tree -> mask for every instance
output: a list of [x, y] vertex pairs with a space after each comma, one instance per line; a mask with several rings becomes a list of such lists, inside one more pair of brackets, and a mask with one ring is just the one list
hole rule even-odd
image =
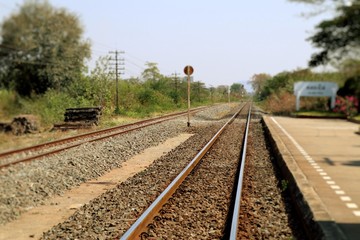
[[159, 70], [157, 66], [157, 63], [151, 62], [146, 62], [146, 64], [144, 64], [148, 67], [143, 71], [142, 75], [142, 79], [143, 77], [144, 81], [149, 81], [154, 82], [158, 80], [159, 80], [160, 76], [161, 75]]
[[69, 90], [70, 95], [78, 100], [80, 106], [81, 104], [81, 100], [85, 99], [90, 106], [100, 106], [108, 109], [112, 109], [111, 102], [114, 94], [115, 88], [111, 71], [110, 70], [110, 56], [100, 56], [96, 62], [96, 65], [89, 76], [84, 76], [76, 81], [73, 82]]
[[233, 96], [236, 98], [240, 99], [245, 96], [246, 92], [245, 88], [243, 87], [245, 86], [239, 83], [233, 83], [230, 88], [231, 94]]
[[[328, 63], [332, 58], [339, 59], [350, 56], [359, 58], [358, 52], [360, 48], [360, 0], [356, 0], [352, 5], [346, 6], [342, 6], [338, 8], [339, 15], [333, 19], [324, 21], [317, 25], [317, 33], [310, 38], [315, 46], [322, 49], [322, 51], [313, 55], [309, 63], [310, 66], [316, 66]], [[355, 57], [351, 55], [355, 53]]]
[[242, 93], [245, 91], [244, 86], [242, 84], [238, 83], [233, 83], [230, 88], [231, 92]]
[[311, 37], [309, 39], [315, 47], [322, 49], [320, 52], [313, 54], [308, 64], [312, 67], [329, 63], [332, 60], [341, 60], [345, 58], [359, 58], [360, 42], [360, 0], [354, 0], [350, 1], [342, 0], [334, 0], [330, 1], [326, 0], [289, 0], [295, 2], [300, 2], [313, 4], [317, 4], [317, 6], [322, 6], [326, 3], [330, 2], [331, 6], [327, 8], [335, 9], [336, 16], [332, 19], [323, 21], [316, 26], [317, 32]]
[[267, 80], [271, 79], [271, 75], [264, 73], [259, 73], [261, 74], [256, 74], [252, 76], [251, 80], [249, 82], [251, 85], [256, 95], [259, 95], [263, 89]]
[[29, 96], [34, 93], [39, 94], [46, 92], [49, 88], [58, 89], [65, 88], [80, 77], [84, 68], [84, 60], [90, 56], [90, 44], [82, 39], [83, 30], [76, 15], [69, 13], [64, 9], [58, 9], [54, 8], [46, 1], [27, 1], [20, 8], [18, 12], [12, 15], [2, 23], [1, 28], [0, 56], [1, 76], [0, 82], [7, 88], [14, 88], [20, 95]]

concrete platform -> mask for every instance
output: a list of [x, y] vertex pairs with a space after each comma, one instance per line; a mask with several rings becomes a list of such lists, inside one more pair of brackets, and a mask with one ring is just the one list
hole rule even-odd
[[349, 122], [345, 120], [329, 119], [308, 119], [264, 116], [264, 122], [271, 136], [272, 141], [279, 154], [279, 164], [287, 177], [286, 181], [294, 181], [296, 190], [294, 190], [300, 213], [302, 212], [309, 231], [320, 231], [314, 235], [323, 239], [360, 239], [360, 135], [355, 133], [359, 131], [359, 124]]

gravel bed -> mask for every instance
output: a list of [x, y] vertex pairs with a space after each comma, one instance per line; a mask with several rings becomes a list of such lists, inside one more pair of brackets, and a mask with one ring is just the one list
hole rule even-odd
[[185, 180], [177, 191], [173, 195], [170, 202], [164, 205], [158, 216], [148, 231], [148, 239], [222, 239], [228, 215], [232, 192], [241, 149], [244, 125], [245, 121], [237, 119], [230, 124], [196, 168]]
[[239, 225], [238, 232], [239, 232], [238, 239], [298, 239], [296, 240], [306, 239], [304, 232], [301, 228], [301, 221], [296, 217], [295, 210], [292, 205], [291, 198], [287, 190], [287, 182], [281, 178], [280, 171], [273, 164], [273, 158], [265, 139], [262, 125], [259, 120], [253, 120], [251, 124], [249, 136], [245, 169], [242, 200], [241, 200]]
[[66, 221], [54, 227], [43, 235], [42, 239], [114, 239], [122, 235], [140, 215], [156, 198], [197, 153], [201, 146], [203, 146], [222, 125], [214, 122], [214, 124], [191, 127], [187, 130], [195, 134], [187, 140], [187, 141], [157, 160], [146, 169], [98, 197], [82, 207]]
[[[42, 159], [27, 163], [22, 163], [1, 169], [0, 176], [0, 225], [17, 218], [20, 214], [28, 209], [43, 203], [48, 198], [54, 195], [61, 194], [65, 191], [87, 180], [93, 179], [116, 167], [120, 167], [123, 162], [134, 155], [151, 146], [164, 142], [167, 138], [175, 136], [182, 132], [189, 131], [186, 125], [186, 118], [179, 119], [151, 126], [123, 135], [111, 138], [105, 141], [84, 144], [78, 147]], [[201, 128], [209, 124], [205, 122], [223, 118], [231, 109], [233, 113], [234, 105], [223, 104], [225, 105], [215, 106], [209, 109], [204, 113], [197, 114], [192, 120]], [[208, 128], [215, 129], [216, 125]], [[194, 128], [190, 127], [190, 132]], [[211, 130], [207, 130], [210, 134]], [[209, 135], [204, 133], [205, 136]]]
[[[115, 167], [119, 167], [126, 160], [144, 149], [164, 141], [183, 132], [189, 132], [195, 134], [185, 142], [157, 160], [146, 169], [106, 192], [80, 208], [68, 219], [44, 233], [41, 239], [116, 239], [120, 237], [198, 152], [202, 147], [234, 112], [234, 105], [223, 104], [202, 112], [191, 118], [192, 123], [190, 128], [186, 127], [187, 118], [183, 118], [152, 126], [101, 142], [85, 144], [45, 159], [29, 163], [15, 165], [1, 170], [0, 177], [0, 223], [3, 224], [14, 219], [27, 209], [41, 204], [51, 196], [59, 194], [87, 180], [96, 178]], [[238, 129], [242, 122], [236, 119], [230, 126], [230, 130], [225, 131], [226, 139], [236, 140], [226, 144], [218, 141], [215, 145], [219, 145], [218, 150], [211, 150], [207, 155], [209, 161], [202, 163], [188, 183], [197, 184], [194, 190], [188, 184], [174, 194], [187, 197], [173, 207], [168, 205], [163, 208], [161, 220], [154, 222], [156, 228], [152, 229], [153, 239], [221, 239], [227, 215], [227, 208], [232, 190], [229, 184], [234, 176], [234, 163], [230, 159], [238, 158], [240, 151], [239, 145], [242, 129]], [[242, 201], [239, 231], [239, 239], [305, 239], [300, 223], [293, 213], [292, 204], [286, 189], [286, 181], [282, 181], [277, 169], [272, 164], [272, 157], [268, 149], [260, 121], [254, 119], [251, 125]], [[194, 208], [184, 207], [188, 203], [196, 203]], [[170, 203], [176, 203], [173, 197]], [[202, 199], [195, 197], [202, 195]], [[221, 172], [227, 173], [221, 176]]]

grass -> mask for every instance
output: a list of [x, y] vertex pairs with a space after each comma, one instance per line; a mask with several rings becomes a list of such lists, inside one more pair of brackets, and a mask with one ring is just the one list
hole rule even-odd
[[290, 115], [298, 117], [319, 117], [340, 118], [344, 118], [346, 117], [344, 114], [332, 112], [326, 111], [296, 111], [298, 112], [294, 112]]
[[357, 121], [360, 121], [360, 114], [352, 118], [353, 119]]

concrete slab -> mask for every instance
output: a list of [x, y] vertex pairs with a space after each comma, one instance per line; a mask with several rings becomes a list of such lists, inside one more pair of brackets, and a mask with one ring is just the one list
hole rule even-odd
[[[336, 240], [340, 237], [344, 239], [359, 239], [360, 233], [360, 135], [356, 134], [359, 129], [359, 124], [349, 122], [345, 120], [330, 119], [308, 119], [281, 117], [273, 117], [265, 116], [264, 121], [271, 135], [274, 136], [274, 141], [278, 146], [280, 153], [283, 157], [285, 164], [293, 164], [290, 162], [295, 161], [296, 165], [292, 171], [301, 173], [301, 179], [294, 174], [295, 181], [302, 181], [304, 185], [313, 190], [312, 194], [304, 193], [305, 200], [309, 203], [315, 221], [325, 226], [324, 222], [331, 222], [335, 223], [339, 231], [337, 236], [332, 238], [331, 234], [326, 236]], [[311, 200], [312, 198], [321, 200], [315, 203]]]

